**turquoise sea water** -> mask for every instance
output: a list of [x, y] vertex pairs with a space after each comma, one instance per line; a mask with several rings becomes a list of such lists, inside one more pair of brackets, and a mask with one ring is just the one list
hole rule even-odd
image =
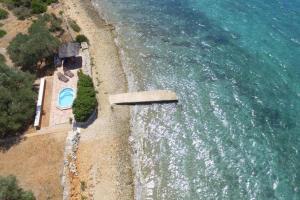
[[122, 50], [122, 60], [128, 77], [130, 90], [171, 89], [176, 91], [180, 99], [180, 104], [149, 105], [132, 107], [132, 135], [134, 150], [134, 162], [136, 174], [136, 199], [228, 199], [295, 200], [300, 199], [300, 26], [300, 2], [296, 0], [234, 0], [94, 0], [96, 4], [106, 18], [117, 27], [118, 37], [117, 43]]

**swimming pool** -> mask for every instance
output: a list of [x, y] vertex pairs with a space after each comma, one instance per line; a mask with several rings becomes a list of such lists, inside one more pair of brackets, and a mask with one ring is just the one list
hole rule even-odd
[[72, 105], [74, 100], [74, 90], [71, 88], [66, 88], [62, 89], [59, 93], [58, 100], [58, 107], [61, 109], [66, 109], [71, 108]]

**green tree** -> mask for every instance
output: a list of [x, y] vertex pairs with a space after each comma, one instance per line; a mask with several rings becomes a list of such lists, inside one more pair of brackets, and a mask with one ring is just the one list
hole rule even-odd
[[47, 4], [42, 1], [38, 0], [32, 0], [31, 4], [32, 12], [32, 13], [37, 14], [43, 13], [47, 11]]
[[0, 176], [0, 199], [3, 200], [34, 200], [36, 199], [31, 191], [26, 191], [19, 187], [18, 184], [17, 180], [15, 176], [10, 176], [4, 177]]
[[18, 34], [10, 43], [8, 47], [8, 52], [12, 60], [17, 66], [21, 66], [24, 71], [28, 70], [31, 71], [35, 71], [39, 63], [46, 60], [52, 60], [53, 55], [57, 50], [59, 46], [59, 40], [53, 36], [51, 34], [43, 21], [39, 20], [34, 22], [30, 28], [28, 34]]
[[52, 32], [63, 32], [64, 30], [61, 25], [62, 25], [63, 20], [55, 15], [56, 14], [50, 14], [50, 15], [46, 13], [42, 15], [41, 15], [37, 21], [38, 23], [38, 21], [42, 22], [47, 26], [49, 31]]
[[4, 137], [17, 135], [19, 131], [26, 127], [30, 122], [32, 122], [35, 110], [35, 105], [36, 93], [33, 91], [32, 86], [34, 80], [33, 76], [27, 73], [11, 68], [7, 67], [4, 63], [0, 63], [0, 137]]

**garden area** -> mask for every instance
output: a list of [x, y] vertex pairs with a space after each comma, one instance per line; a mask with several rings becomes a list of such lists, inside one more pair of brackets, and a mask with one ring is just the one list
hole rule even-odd
[[17, 16], [18, 19], [23, 20], [30, 17], [35, 14], [39, 14], [43, 13], [47, 11], [47, 6], [53, 3], [55, 3], [59, 0], [0, 0], [1, 4], [2, 3]]

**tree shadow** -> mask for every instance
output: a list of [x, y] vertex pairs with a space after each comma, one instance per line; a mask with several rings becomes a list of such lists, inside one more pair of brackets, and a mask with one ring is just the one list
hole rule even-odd
[[20, 136], [16, 136], [2, 139], [0, 139], [0, 152], [4, 153], [5, 152], [9, 150], [9, 149], [15, 145], [16, 145], [25, 140], [26, 138], [21, 136], [20, 134]]
[[65, 58], [63, 64], [63, 66], [64, 68], [73, 70], [74, 69], [78, 69], [82, 67], [82, 57], [80, 56], [76, 56], [78, 57]]
[[[161, 105], [168, 104], [178, 104], [178, 100], [170, 100], [170, 101], [154, 102], [149, 101], [151, 102], [143, 102], [127, 103], [116, 103], [114, 106], [117, 105], [125, 105], [129, 106], [142, 105], [146, 105], [161, 104]], [[113, 105], [112, 107], [113, 109]]]
[[90, 125], [97, 119], [98, 115], [98, 109], [95, 109], [95, 110], [88, 119], [84, 122], [75, 122], [75, 126], [78, 127], [82, 128], [86, 128]]

